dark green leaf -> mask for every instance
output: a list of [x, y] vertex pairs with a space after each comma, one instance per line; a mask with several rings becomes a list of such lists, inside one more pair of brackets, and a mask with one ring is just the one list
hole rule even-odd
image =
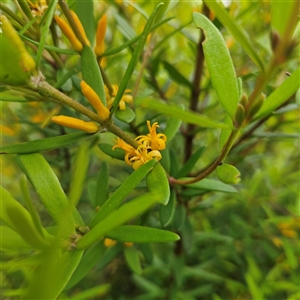
[[112, 157], [120, 160], [124, 160], [125, 154], [124, 150], [120, 149], [122, 148], [117, 148], [113, 150], [112, 151], [113, 145], [108, 144], [104, 143], [100, 143], [98, 146], [104, 153]]
[[102, 241], [98, 243], [97, 243], [88, 249], [84, 254], [78, 266], [69, 281], [65, 288], [66, 291], [74, 286], [88, 274], [88, 273], [96, 264], [101, 258], [106, 249]]
[[16, 144], [2, 147], [0, 149], [0, 154], [24, 154], [33, 153], [65, 147], [86, 139], [94, 135], [83, 132], [77, 132], [73, 133], [55, 137], [53, 137], [37, 140]]
[[176, 230], [179, 230], [182, 226], [185, 220], [186, 216], [186, 210], [183, 204], [179, 203], [178, 203], [177, 207], [176, 207], [174, 216], [173, 221], [174, 226]]
[[175, 178], [183, 177], [188, 175], [197, 162], [202, 155], [206, 147], [202, 146], [193, 154], [177, 173], [176, 172]]
[[142, 226], [132, 225], [122, 225], [117, 227], [111, 231], [106, 234], [106, 236], [112, 239], [117, 240], [122, 242], [145, 243], [150, 243], [167, 242], [179, 240], [180, 238], [178, 235], [172, 232], [154, 228]]
[[102, 207], [102, 206], [108, 198], [109, 184], [109, 180], [108, 167], [106, 162], [102, 162], [98, 177], [97, 181], [97, 185], [95, 197], [95, 203], [96, 207], [98, 206]]
[[174, 190], [171, 191], [170, 199], [167, 205], [166, 206], [162, 205], [160, 205], [160, 221], [163, 227], [164, 227], [168, 226], [171, 222], [173, 218], [175, 210], [176, 202], [176, 194]]
[[76, 0], [76, 2], [75, 11], [80, 20], [82, 24], [88, 39], [90, 42], [93, 48], [96, 31], [96, 27], [94, 15], [94, 1], [92, 0], [86, 0], [84, 1], [80, 0]]
[[91, 229], [93, 227], [107, 216], [120, 205], [125, 198], [140, 182], [147, 174], [153, 167], [156, 162], [155, 160], [151, 160], [132, 173], [114, 193], [110, 197], [104, 204], [94, 217], [90, 224]]
[[165, 61], [163, 62], [164, 66], [164, 67], [169, 74], [171, 78], [172, 79], [177, 83], [181, 85], [183, 85], [189, 88], [190, 89], [192, 89], [192, 85], [174, 66]]
[[140, 274], [142, 273], [142, 269], [141, 264], [139, 257], [138, 252], [134, 247], [125, 247], [124, 252], [126, 260], [126, 261], [128, 265], [132, 271], [138, 274]]
[[176, 117], [171, 117], [167, 122], [166, 127], [164, 131], [165, 136], [166, 134], [167, 139], [167, 143], [168, 143], [175, 137], [179, 130], [182, 122], [181, 119], [175, 118]]
[[193, 15], [195, 25], [199, 28], [203, 29], [205, 35], [205, 39], [203, 43], [203, 50], [213, 86], [216, 91], [219, 100], [225, 110], [233, 120], [239, 99], [239, 94], [235, 72], [232, 61], [224, 40], [222, 36], [218, 30], [209, 19], [199, 13], [194, 12]]

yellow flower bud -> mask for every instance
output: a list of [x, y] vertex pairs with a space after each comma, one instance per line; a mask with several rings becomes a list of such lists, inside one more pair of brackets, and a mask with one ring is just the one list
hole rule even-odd
[[133, 243], [131, 242], [124, 242], [124, 246], [127, 247], [132, 247], [133, 245]]
[[84, 131], [88, 133], [94, 133], [98, 131], [99, 129], [98, 125], [93, 122], [86, 122], [82, 120], [75, 118], [61, 115], [59, 116], [55, 116], [51, 118], [52, 121], [57, 124], [71, 128], [78, 129]]
[[73, 47], [76, 51], [81, 52], [83, 48], [83, 46], [79, 40], [77, 38], [75, 34], [71, 28], [68, 23], [58, 16], [56, 16], [54, 17], [58, 25], [64, 34], [68, 39], [71, 43]]
[[81, 87], [82, 92], [86, 98], [87, 98], [90, 103], [96, 110], [98, 114], [103, 121], [109, 118], [110, 113], [107, 107], [105, 106], [104, 105], [99, 97], [96, 93], [85, 81], [81, 81], [80, 85]]
[[75, 22], [75, 23], [79, 30], [81, 34], [85, 41], [86, 45], [90, 46], [90, 43], [87, 37], [84, 29], [80, 20], [75, 12], [71, 11], [70, 11], [73, 18]]
[[101, 56], [104, 52], [104, 42], [106, 31], [107, 23], [107, 19], [106, 15], [103, 15], [101, 19], [99, 20], [96, 35], [96, 44], [94, 50], [94, 51], [97, 56]]

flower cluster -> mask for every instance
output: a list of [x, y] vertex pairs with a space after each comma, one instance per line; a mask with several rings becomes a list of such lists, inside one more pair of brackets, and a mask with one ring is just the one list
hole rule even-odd
[[127, 164], [132, 166], [135, 170], [150, 160], [154, 159], [159, 160], [162, 158], [161, 154], [159, 150], [164, 150], [166, 147], [166, 143], [167, 137], [163, 134], [157, 134], [156, 130], [159, 126], [156, 121], [151, 127], [150, 121], [147, 121], [147, 126], [150, 134], [138, 136], [135, 140], [139, 143], [138, 149], [136, 149], [119, 138], [117, 140], [117, 144], [112, 149], [120, 148], [126, 151], [125, 157], [125, 161]]

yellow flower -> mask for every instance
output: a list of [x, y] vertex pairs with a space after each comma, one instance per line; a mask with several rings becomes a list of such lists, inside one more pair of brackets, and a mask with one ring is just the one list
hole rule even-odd
[[55, 116], [51, 118], [52, 121], [57, 124], [71, 128], [82, 130], [88, 133], [94, 133], [98, 131], [99, 129], [98, 125], [93, 122], [86, 122], [82, 120], [75, 118], [61, 115], [59, 116]]
[[111, 149], [115, 150], [116, 148], [120, 148], [124, 150], [126, 151], [124, 152], [130, 153], [134, 153], [135, 149], [135, 148], [125, 142], [120, 138], [118, 136], [117, 140], [117, 144]]
[[[133, 101], [133, 97], [128, 93], [132, 93], [130, 89], [126, 89], [124, 94], [121, 99], [119, 103], [119, 109], [121, 110], [125, 110], [126, 108], [126, 103], [132, 103]], [[111, 107], [113, 103], [119, 87], [116, 84], [112, 85], [113, 91], [113, 92], [110, 96], [110, 94], [106, 86], [105, 87], [106, 96], [107, 100], [107, 104], [109, 108]]]
[[143, 135], [137, 137], [136, 140], [140, 146], [136, 149], [119, 138], [117, 140], [117, 144], [111, 149], [119, 148], [124, 149], [126, 153], [124, 159], [127, 164], [132, 166], [136, 170], [142, 165], [150, 160], [154, 159], [159, 160], [162, 158], [161, 154], [159, 150], [165, 149], [166, 136], [163, 134], [156, 134], [156, 128], [160, 126], [158, 124], [156, 121], [151, 127], [150, 121], [147, 121], [147, 125], [149, 130], [149, 134], [147, 136]]
[[162, 158], [161, 154], [158, 150], [154, 150], [150, 151], [149, 150], [145, 145], [141, 145], [133, 152], [135, 153], [130, 152], [125, 155], [125, 161], [127, 164], [132, 166], [134, 170], [137, 170], [140, 166], [153, 159], [159, 160]]
[[150, 121], [147, 121], [147, 125], [148, 127], [149, 133], [147, 136], [143, 135], [137, 137], [136, 140], [140, 143], [142, 143], [153, 150], [164, 150], [166, 147], [166, 141], [167, 139], [165, 135], [163, 134], [157, 134], [155, 129], [160, 127], [156, 121], [151, 127], [151, 125]]

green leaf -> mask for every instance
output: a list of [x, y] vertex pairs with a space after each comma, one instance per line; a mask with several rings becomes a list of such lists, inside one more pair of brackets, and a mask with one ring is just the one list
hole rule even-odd
[[164, 131], [165, 136], [166, 134], [167, 139], [167, 143], [168, 143], [175, 137], [179, 130], [182, 122], [181, 120], [177, 118], [172, 117], [168, 119], [165, 130]]
[[3, 221], [10, 227], [20, 235], [27, 243], [35, 248], [41, 249], [45, 249], [50, 246], [49, 240], [48, 242], [36, 227], [28, 211], [4, 189], [0, 186], [1, 198], [1, 207], [0, 216], [2, 221]]
[[[236, 193], [237, 191], [235, 188], [229, 185], [223, 183], [217, 180], [209, 179], [206, 178], [202, 180], [195, 183], [187, 184], [185, 184], [185, 185], [191, 188], [199, 189], [207, 191], [216, 191], [232, 193]], [[184, 180], [189, 179], [191, 178], [182, 178]]]
[[142, 34], [138, 41], [137, 45], [132, 56], [120, 85], [116, 96], [114, 101], [112, 105], [111, 114], [113, 114], [116, 110], [121, 99], [127, 87], [129, 81], [139, 60], [145, 44], [147, 40], [148, 34], [149, 34], [155, 17], [159, 11], [162, 5], [161, 3], [157, 5], [157, 6], [153, 13], [151, 15], [146, 24]]
[[122, 35], [128, 39], [130, 39], [134, 38], [135, 34], [135, 32], [134, 30], [126, 19], [119, 14], [114, 14], [114, 18], [116, 19], [118, 26], [119, 24], [118, 29], [122, 34]]
[[[77, 246], [78, 249], [82, 249], [87, 248], [105, 235], [110, 231], [116, 227], [125, 223], [131, 219], [139, 215], [147, 210], [156, 203], [158, 202], [158, 199], [151, 194], [143, 194], [143, 195], [125, 204], [118, 209], [114, 211], [109, 214], [105, 214], [105, 218], [104, 218], [99, 222], [85, 235], [78, 241]], [[105, 204], [109, 202], [107, 201]]]
[[170, 196], [170, 188], [168, 179], [165, 170], [158, 162], [148, 174], [146, 179], [147, 181], [148, 188], [151, 194], [152, 194], [158, 197], [161, 204], [166, 205], [168, 204]]
[[99, 143], [98, 146], [104, 153], [112, 157], [120, 160], [124, 160], [125, 154], [124, 150], [120, 149], [122, 148], [117, 148], [113, 150], [112, 151], [113, 145], [108, 144], [104, 143]]
[[164, 67], [170, 76], [175, 82], [179, 84], [187, 87], [190, 89], [192, 89], [192, 85], [189, 80], [188, 80], [172, 65], [165, 61], [163, 62], [164, 66]]
[[299, 68], [293, 72], [290, 77], [289, 77], [272, 93], [265, 100], [262, 106], [258, 112], [255, 116], [255, 120], [256, 120], [265, 116], [270, 113], [277, 108], [286, 101], [299, 89], [300, 75], [300, 68]]
[[82, 24], [88, 39], [90, 41], [92, 48], [93, 46], [96, 33], [96, 27], [94, 15], [94, 1], [92, 0], [86, 0], [84, 1], [80, 0], [76, 0], [75, 11], [80, 20]]
[[280, 35], [282, 37], [283, 37], [286, 31], [287, 26], [289, 25], [290, 17], [295, 6], [294, 5], [296, 1], [281, 1], [271, 0], [272, 13], [271, 16], [271, 22], [272, 28], [276, 30]]
[[69, 201], [76, 207], [78, 203], [81, 196], [83, 192], [85, 182], [89, 164], [90, 156], [90, 142], [85, 142], [80, 145], [80, 146], [76, 153], [74, 161], [72, 165], [71, 172], [72, 175], [70, 187], [68, 195]]
[[188, 175], [197, 162], [202, 155], [206, 147], [202, 146], [193, 154], [177, 173], [176, 172], [175, 178], [183, 177]]
[[124, 250], [125, 258], [127, 263], [130, 268], [134, 273], [141, 274], [142, 272], [141, 262], [140, 261], [138, 251], [133, 247], [125, 247]]
[[160, 217], [160, 221], [163, 227], [164, 227], [168, 226], [171, 222], [174, 216], [176, 203], [176, 194], [174, 190], [171, 190], [170, 200], [166, 206], [162, 205], [160, 205], [160, 213], [159, 211]]
[[50, 215], [56, 223], [61, 225], [66, 234], [74, 231], [74, 224], [83, 225], [83, 222], [80, 215], [76, 209], [69, 203], [57, 177], [47, 162], [41, 154], [36, 153], [36, 154], [19, 155], [18, 162], [23, 170], [25, 170], [25, 174], [34, 187], [42, 202]]
[[[44, 45], [44, 49], [45, 49], [49, 51], [55, 52], [68, 55], [78, 55], [78, 52], [74, 50], [68, 49], [62, 49], [57, 47], [46, 45]], [[23, 35], [19, 34], [19, 35], [22, 39], [31, 43], [37, 46], [39, 46], [40, 43], [29, 38]]]
[[203, 43], [203, 50], [211, 78], [212, 84], [215, 90], [219, 100], [225, 110], [233, 120], [239, 100], [239, 94], [236, 76], [232, 61], [224, 40], [222, 36], [218, 30], [209, 19], [205, 17], [205, 16], [195, 12], [193, 16], [196, 27], [203, 29], [205, 35], [205, 39]]
[[123, 122], [128, 123], [132, 122], [135, 118], [135, 114], [133, 110], [129, 107], [127, 105], [125, 110], [119, 110], [121, 109], [116, 110], [115, 115], [116, 118]]
[[210, 10], [214, 12], [221, 23], [225, 26], [235, 39], [243, 48], [245, 51], [256, 65], [263, 71], [264, 69], [264, 64], [262, 60], [255, 49], [254, 50], [253, 44], [249, 38], [243, 31], [241, 27], [229, 17], [228, 13], [225, 10], [220, 4], [218, 4], [216, 0], [204, 0], [204, 2]]
[[84, 46], [82, 51], [81, 54], [81, 59], [82, 75], [83, 79], [96, 93], [100, 98], [103, 104], [106, 106], [106, 97], [103, 80], [102, 77], [99, 66], [93, 51], [89, 46]]
[[[122, 51], [131, 45], [139, 40], [142, 34], [140, 34], [119, 46], [108, 49], [104, 52], [103, 56], [107, 56], [114, 55]], [[158, 28], [162, 25], [173, 19], [175, 17], [170, 17], [156, 24], [151, 28], [150, 32], [152, 32]]]
[[33, 153], [55, 149], [65, 147], [94, 136], [94, 135], [88, 134], [84, 132], [77, 132], [60, 136], [47, 138], [16, 144], [0, 147], [0, 154], [24, 154]]
[[114, 193], [110, 197], [103, 205], [92, 220], [90, 224], [91, 228], [101, 221], [114, 210], [120, 205], [125, 198], [140, 182], [147, 174], [153, 167], [157, 160], [151, 160], [132, 173]]
[[108, 199], [109, 185], [109, 178], [108, 167], [106, 162], [102, 162], [99, 173], [97, 181], [97, 185], [95, 197], [95, 203], [96, 207], [98, 206], [102, 207], [102, 206], [106, 201]]
[[160, 163], [162, 166], [166, 171], [168, 174], [170, 171], [171, 164], [170, 157], [170, 153], [169, 149], [167, 149], [159, 151], [161, 152], [162, 158], [161, 157]]
[[78, 292], [74, 295], [72, 295], [72, 300], [82, 300], [91, 299], [102, 298], [110, 291], [111, 287], [111, 285], [109, 284], [104, 284], [82, 291]]
[[10, 228], [6, 226], [0, 225], [1, 239], [0, 249], [5, 251], [6, 250], [23, 250], [32, 249], [32, 246], [25, 241], [20, 235]]
[[111, 231], [106, 234], [106, 236], [112, 239], [122, 242], [145, 243], [150, 243], [167, 242], [179, 240], [180, 238], [178, 235], [172, 232], [154, 228], [142, 226], [134, 225], [122, 225], [117, 227]]
[[54, 0], [52, 1], [51, 1], [45, 14], [43, 17], [42, 21], [40, 27], [41, 25], [40, 32], [41, 30], [41, 35], [39, 39], [39, 46], [37, 51], [36, 64], [38, 70], [41, 60], [44, 47], [49, 30], [56, 8], [58, 1], [59, 0]]
[[194, 124], [202, 127], [213, 128], [228, 128], [228, 126], [221, 123], [213, 120], [203, 115], [198, 114], [194, 112], [186, 110], [182, 110], [181, 107], [174, 104], [164, 103], [158, 99], [152, 98], [147, 99], [143, 98], [138, 98], [140, 99], [135, 99], [135, 103], [140, 106], [145, 108], [149, 108], [161, 113], [169, 115], [180, 120], [189, 124]]
[[69, 281], [65, 288], [66, 291], [74, 286], [83, 279], [96, 264], [101, 258], [106, 249], [102, 241], [98, 243], [97, 243], [88, 249], [84, 254], [78, 266]]
[[182, 203], [178, 203], [176, 208], [175, 211], [173, 220], [173, 224], [176, 230], [180, 230], [186, 218], [187, 213], [186, 212], [185, 206]]
[[45, 254], [45, 256], [42, 264], [36, 268], [34, 270], [31, 276], [28, 287], [22, 300], [29, 300], [52, 299], [56, 299], [60, 294], [70, 279], [72, 275], [80, 261], [83, 254], [83, 251], [74, 250], [76, 251], [66, 251], [57, 261], [53, 256]]

